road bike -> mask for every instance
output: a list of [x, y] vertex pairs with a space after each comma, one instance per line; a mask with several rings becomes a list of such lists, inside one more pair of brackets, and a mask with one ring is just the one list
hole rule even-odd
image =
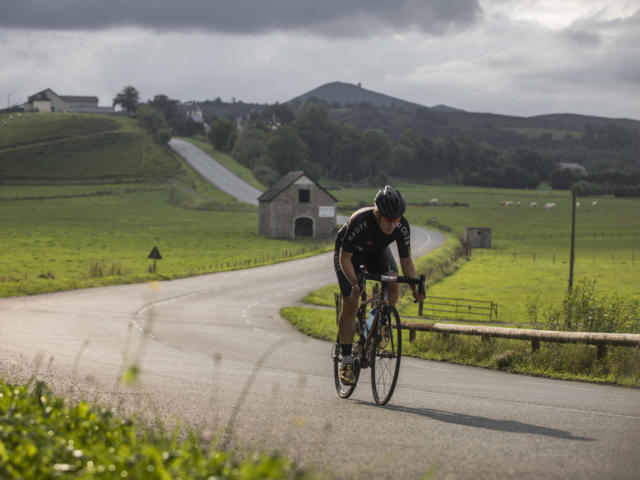
[[[400, 318], [396, 308], [389, 303], [389, 283], [417, 284], [422, 295], [425, 291], [425, 275], [415, 278], [401, 276], [372, 274], [364, 271], [362, 275], [361, 288], [361, 303], [356, 314], [356, 326], [352, 354], [354, 365], [355, 385], [348, 385], [341, 382], [339, 372], [342, 358], [338, 336], [332, 350], [332, 359], [334, 363], [335, 387], [340, 398], [348, 398], [355, 389], [362, 369], [370, 368], [373, 397], [377, 404], [384, 405], [389, 401], [394, 391], [398, 378], [402, 349], [402, 336]], [[367, 298], [366, 287], [366, 279], [380, 282], [380, 288], [375, 284], [371, 298]], [[340, 312], [340, 303], [337, 299], [336, 304], [338, 320]]]

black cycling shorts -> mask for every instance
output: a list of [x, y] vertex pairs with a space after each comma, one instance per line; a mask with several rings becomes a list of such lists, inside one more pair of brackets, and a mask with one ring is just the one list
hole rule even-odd
[[[394, 258], [389, 247], [379, 252], [355, 252], [351, 259], [352, 264], [357, 275], [362, 271], [361, 266], [365, 266], [368, 272], [377, 274], [398, 273], [398, 268]], [[339, 263], [339, 258], [340, 248], [334, 249], [334, 268], [336, 272], [343, 297], [347, 297], [351, 295], [352, 286], [350, 282], [343, 273]]]

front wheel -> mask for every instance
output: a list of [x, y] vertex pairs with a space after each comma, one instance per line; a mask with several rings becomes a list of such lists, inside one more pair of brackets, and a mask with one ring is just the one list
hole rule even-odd
[[384, 405], [389, 401], [394, 391], [397, 382], [400, 366], [402, 342], [401, 328], [399, 315], [394, 306], [388, 306], [382, 311], [379, 321], [380, 326], [376, 333], [371, 358], [371, 376], [373, 395], [377, 404]]

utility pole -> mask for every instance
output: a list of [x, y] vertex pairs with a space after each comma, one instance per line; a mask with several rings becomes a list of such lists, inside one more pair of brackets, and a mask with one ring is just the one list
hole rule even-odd
[[573, 284], [574, 271], [575, 251], [575, 230], [576, 208], [576, 190], [575, 185], [572, 189], [571, 199], [572, 197], [572, 208], [571, 231], [570, 260], [569, 284], [568, 288], [570, 294], [571, 293]]

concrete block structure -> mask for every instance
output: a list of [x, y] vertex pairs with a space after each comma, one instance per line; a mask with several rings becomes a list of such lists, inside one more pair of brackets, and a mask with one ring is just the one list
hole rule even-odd
[[468, 248], [491, 248], [491, 228], [487, 227], [464, 227], [464, 241]]
[[329, 238], [336, 232], [336, 207], [337, 199], [308, 177], [301, 171], [294, 171], [289, 173], [258, 198], [259, 206], [259, 233], [270, 238]]

